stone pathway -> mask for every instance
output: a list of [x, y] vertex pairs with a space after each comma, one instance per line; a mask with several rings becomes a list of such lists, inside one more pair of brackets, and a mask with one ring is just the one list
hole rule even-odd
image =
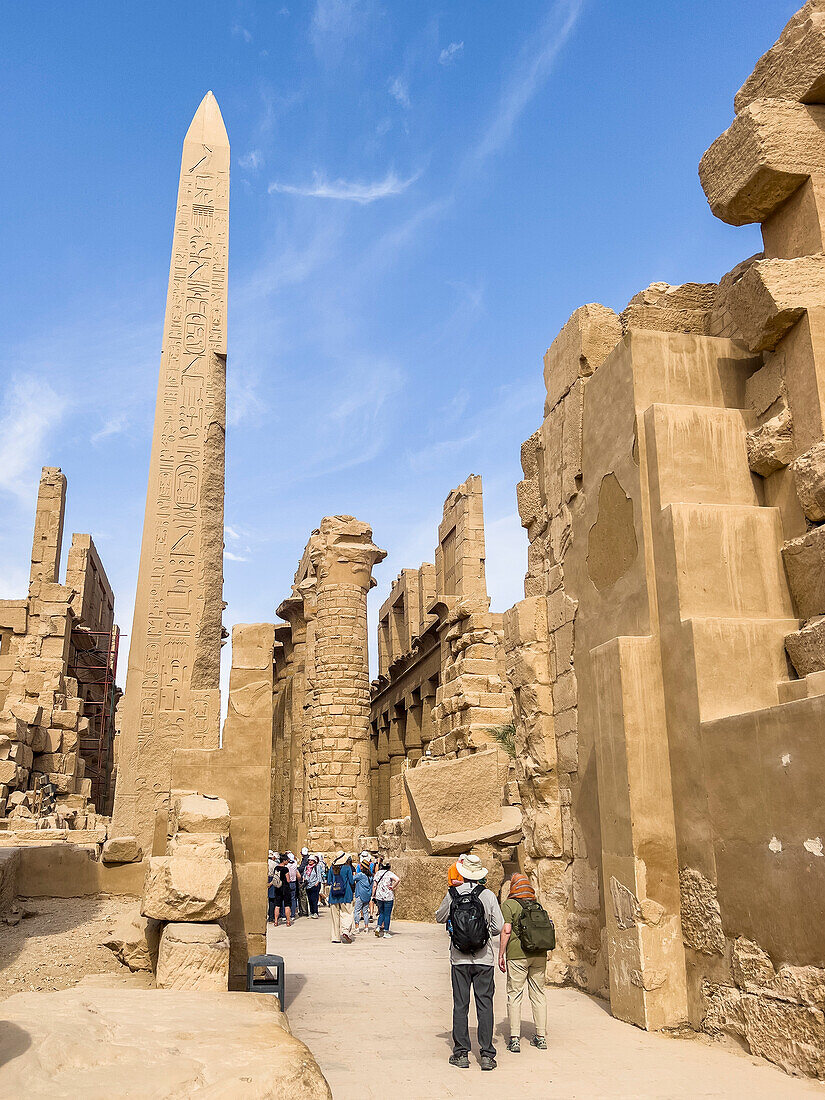
[[330, 944], [328, 915], [324, 909], [319, 920], [301, 919], [290, 928], [269, 926], [268, 950], [285, 957], [287, 1010], [293, 1033], [311, 1048], [331, 1086], [335, 1100], [440, 1100], [447, 1097], [516, 1097], [630, 1100], [715, 1097], [778, 1100], [815, 1096], [825, 1100], [825, 1086], [789, 1077], [775, 1067], [701, 1039], [680, 1040], [647, 1033], [611, 1018], [603, 1002], [569, 989], [548, 989], [548, 1052], [535, 1051], [525, 1040], [533, 1033], [527, 996], [522, 1055], [506, 1051], [506, 1001], [502, 974], [496, 990], [498, 1069], [482, 1075], [476, 1054], [471, 1054], [471, 1070], [458, 1070], [446, 1064], [451, 1050], [451, 1002], [446, 932], [441, 926], [398, 921], [393, 938], [380, 940], [362, 933], [351, 946]]

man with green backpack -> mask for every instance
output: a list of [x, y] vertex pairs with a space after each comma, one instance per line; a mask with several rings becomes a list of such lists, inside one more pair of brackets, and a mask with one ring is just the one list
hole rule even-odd
[[499, 968], [507, 974], [507, 994], [510, 1035], [508, 1051], [520, 1054], [521, 1009], [524, 987], [527, 983], [536, 1031], [530, 1044], [540, 1050], [546, 1050], [546, 1018], [545, 973], [547, 952], [555, 947], [555, 934], [552, 920], [538, 902], [534, 890], [526, 876], [516, 872], [511, 876], [509, 895], [501, 907], [505, 924], [500, 937], [499, 956]]

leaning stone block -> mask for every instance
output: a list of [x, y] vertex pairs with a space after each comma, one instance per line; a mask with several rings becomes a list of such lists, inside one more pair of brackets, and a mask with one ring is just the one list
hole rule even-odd
[[228, 859], [186, 857], [180, 853], [172, 856], [152, 857], [146, 877], [141, 911], [146, 916], [173, 921], [215, 921], [228, 915], [230, 908], [230, 896], [232, 880], [232, 866]]
[[743, 339], [751, 351], [772, 350], [808, 308], [825, 299], [825, 256], [818, 255], [786, 259], [766, 259], [754, 261], [730, 287], [727, 298], [728, 308]]
[[805, 535], [784, 544], [782, 548], [782, 554], [790, 590], [798, 613], [801, 618], [811, 618], [825, 613], [825, 526], [814, 528]]
[[229, 966], [229, 940], [223, 928], [217, 923], [170, 923], [165, 926], [161, 935], [156, 978], [156, 984], [158, 989], [170, 989], [227, 990]]
[[806, 517], [813, 522], [818, 523], [825, 520], [825, 442], [819, 442], [808, 451], [798, 457], [792, 465], [799, 500]]
[[737, 225], [764, 221], [810, 176], [825, 172], [825, 108], [806, 106], [786, 101], [758, 100], [749, 105], [703, 155], [699, 168], [700, 180], [713, 213], [726, 223]]
[[112, 932], [102, 945], [112, 950], [119, 960], [132, 971], [154, 971], [158, 954], [158, 944], [161, 926], [158, 921], [142, 915], [136, 910], [119, 918]]
[[40, 706], [27, 701], [20, 701], [12, 704], [9, 708], [11, 714], [16, 718], [29, 725], [37, 725], [41, 719], [42, 711]]
[[[128, 863], [137, 862], [141, 860], [143, 852], [135, 837], [126, 836], [124, 837], [112, 837], [105, 842], [101, 856], [102, 862], [107, 864]], [[91, 781], [84, 780], [81, 782], [91, 785]]]
[[214, 833], [228, 836], [230, 816], [228, 805], [224, 799], [197, 794], [189, 794], [175, 799], [173, 803], [173, 831], [196, 833]]
[[741, 112], [756, 99], [785, 99], [808, 103], [825, 103], [825, 13], [819, 0], [814, 0], [793, 15], [776, 42], [760, 59], [736, 96], [734, 102], [736, 113]]
[[766, 477], [790, 464], [793, 458], [793, 421], [789, 409], [784, 409], [781, 413], [767, 421], [755, 430], [747, 433], [747, 450], [750, 469], [761, 476]]
[[583, 305], [573, 313], [557, 336], [544, 356], [544, 379], [547, 391], [545, 415], [553, 408], [579, 377], [587, 377], [598, 368], [622, 337], [621, 321], [614, 311], [598, 303]]
[[825, 670], [825, 617], [813, 619], [805, 624], [801, 629], [786, 636], [785, 645], [789, 657], [798, 675], [802, 677]]

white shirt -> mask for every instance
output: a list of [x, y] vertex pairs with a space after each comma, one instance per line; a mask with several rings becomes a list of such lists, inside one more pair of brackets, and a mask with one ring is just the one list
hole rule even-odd
[[394, 897], [394, 890], [395, 886], [399, 881], [399, 877], [390, 870], [383, 870], [376, 873], [374, 883], [374, 898], [378, 901], [391, 901]]

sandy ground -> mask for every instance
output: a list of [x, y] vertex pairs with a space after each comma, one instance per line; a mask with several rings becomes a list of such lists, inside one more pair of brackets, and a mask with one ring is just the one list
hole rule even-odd
[[66, 899], [18, 899], [15, 906], [35, 914], [21, 920], [19, 924], [9, 925], [0, 920], [0, 1000], [22, 991], [54, 991], [70, 988], [86, 975], [107, 973], [122, 974], [124, 969], [109, 949], [99, 946], [119, 915], [135, 907], [136, 899], [123, 897], [101, 897]]
[[780, 1100], [814, 1096], [825, 1100], [825, 1085], [790, 1077], [765, 1062], [701, 1038], [678, 1039], [648, 1033], [613, 1019], [603, 1002], [570, 989], [548, 989], [548, 1052], [535, 1051], [526, 1040], [534, 1033], [528, 1004], [522, 1026], [522, 1054], [513, 1056], [506, 1049], [506, 999], [502, 974], [496, 990], [498, 1069], [482, 1074], [475, 1050], [469, 1070], [457, 1070], [446, 1063], [451, 1051], [451, 1001], [446, 932], [441, 926], [399, 921], [391, 940], [360, 934], [351, 946], [330, 944], [328, 915], [323, 909], [320, 920], [301, 919], [291, 928], [269, 926], [268, 950], [285, 957], [287, 1011], [293, 1033], [311, 1048], [330, 1084], [335, 1100], [432, 1100], [450, 1097], [515, 1097], [629, 1100], [639, 1098], [746, 1098], [750, 1100]]

